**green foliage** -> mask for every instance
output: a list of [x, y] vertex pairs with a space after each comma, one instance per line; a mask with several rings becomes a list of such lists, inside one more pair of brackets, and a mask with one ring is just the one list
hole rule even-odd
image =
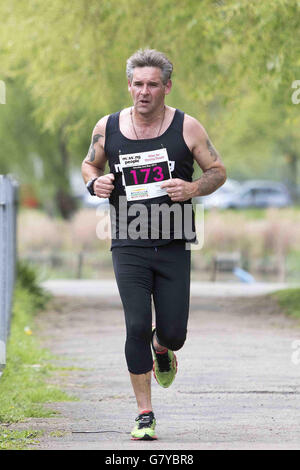
[[58, 129], [54, 134], [41, 129], [41, 121], [34, 118], [34, 105], [32, 95], [24, 83], [23, 76], [14, 79], [6, 78], [7, 104], [0, 107], [0, 139], [1, 143], [0, 156], [0, 174], [12, 173], [20, 184], [26, 186], [30, 192], [50, 212], [55, 212], [56, 204], [55, 197], [59, 188], [68, 188], [68, 165], [63, 160], [61, 153], [61, 136]]
[[37, 442], [37, 438], [42, 435], [42, 432], [38, 431], [29, 430], [21, 431], [10, 430], [0, 426], [0, 450], [23, 450], [34, 444]]
[[289, 289], [285, 289], [277, 292], [273, 294], [276, 299], [278, 300], [279, 304], [287, 314], [291, 316], [296, 318], [300, 318], [300, 289], [298, 288], [291, 288]]
[[[300, 77], [300, 44], [297, 39], [300, 25], [300, 5], [297, 0], [243, 1], [230, 0], [210, 1], [154, 0], [150, 2], [143, 0], [91, 0], [87, 3], [83, 0], [76, 0], [71, 4], [58, 0], [46, 3], [39, 0], [13, 0], [0, 4], [0, 15], [5, 19], [1, 32], [2, 45], [0, 77], [5, 80], [20, 80], [30, 95], [32, 112], [39, 129], [66, 142], [72, 163], [78, 166], [88, 149], [92, 128], [100, 117], [130, 104], [126, 86], [125, 69], [126, 59], [139, 47], [152, 47], [164, 51], [174, 63], [174, 86], [167, 103], [180, 108], [202, 121], [229, 168], [229, 176], [268, 173], [268, 168], [287, 164], [281, 157], [295, 151], [298, 160], [299, 136], [299, 108], [291, 103], [292, 82]], [[50, 178], [66, 176], [49, 152], [44, 154], [44, 163], [54, 167], [53, 173], [49, 172]], [[272, 170], [269, 177], [281, 176]], [[51, 145], [55, 149], [55, 138]]]
[[12, 321], [10, 335], [7, 347], [7, 363], [0, 381], [0, 422], [11, 423], [30, 417], [41, 417], [50, 416], [54, 413], [42, 407], [41, 403], [71, 399], [65, 393], [48, 383], [53, 367], [51, 363], [53, 356], [47, 351], [41, 348], [35, 332], [34, 316], [40, 308], [45, 306], [47, 298], [35, 284], [34, 274], [23, 265], [19, 270], [19, 276], [14, 296]]
[[34, 311], [37, 311], [39, 309], [43, 309], [46, 305], [51, 296], [50, 294], [45, 292], [42, 287], [38, 286], [36, 271], [31, 267], [24, 261], [18, 260], [17, 265], [17, 286], [19, 285], [21, 289], [25, 290], [29, 293], [31, 302], [33, 302], [34, 306]]

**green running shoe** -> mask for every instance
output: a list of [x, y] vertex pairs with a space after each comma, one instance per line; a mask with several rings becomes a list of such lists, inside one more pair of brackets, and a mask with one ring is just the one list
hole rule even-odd
[[152, 338], [152, 346], [154, 358], [153, 367], [153, 373], [156, 380], [159, 385], [167, 389], [173, 382], [175, 378], [177, 371], [177, 360], [176, 356], [173, 351], [167, 349], [167, 351], [162, 353], [157, 352], [153, 345], [153, 338], [155, 331], [154, 327]]
[[150, 412], [145, 412], [139, 415], [136, 419], [137, 424], [134, 428], [131, 433], [131, 440], [156, 440], [157, 438], [155, 434], [155, 429], [156, 421], [153, 412], [149, 411]]

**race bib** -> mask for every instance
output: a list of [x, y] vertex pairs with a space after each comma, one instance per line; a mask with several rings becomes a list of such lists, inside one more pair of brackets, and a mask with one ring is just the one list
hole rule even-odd
[[167, 191], [160, 187], [163, 182], [171, 178], [171, 174], [170, 169], [168, 155], [166, 148], [146, 152], [122, 155], [119, 155], [121, 170], [122, 168], [122, 182], [125, 187], [126, 195], [128, 201], [147, 199], [155, 198], [160, 196], [167, 195]]

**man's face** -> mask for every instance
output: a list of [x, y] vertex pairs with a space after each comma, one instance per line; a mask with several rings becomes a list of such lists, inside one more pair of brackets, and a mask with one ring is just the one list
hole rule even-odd
[[161, 69], [156, 67], [134, 67], [132, 82], [128, 81], [128, 89], [132, 97], [134, 106], [137, 111], [142, 114], [148, 114], [160, 108], [164, 102], [165, 95], [166, 95], [170, 92], [172, 84], [170, 79], [165, 86], [161, 78]]

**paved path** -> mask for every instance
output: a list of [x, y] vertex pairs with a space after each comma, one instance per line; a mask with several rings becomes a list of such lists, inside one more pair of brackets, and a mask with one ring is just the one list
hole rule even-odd
[[[170, 389], [162, 389], [153, 380], [153, 403], [157, 421], [158, 442], [131, 442], [129, 433], [136, 417], [136, 405], [129, 381], [123, 353], [124, 345], [124, 324], [121, 306], [118, 296], [109, 296], [108, 284], [98, 283], [98, 295], [89, 296], [93, 283], [76, 283], [77, 296], [62, 296], [56, 297], [49, 312], [40, 316], [39, 324], [44, 344], [62, 358], [57, 364], [81, 368], [64, 375], [57, 375], [57, 381], [66, 391], [78, 397], [79, 401], [50, 404], [49, 407], [61, 413], [58, 417], [47, 419], [32, 419], [14, 426], [20, 429], [40, 429], [44, 430], [38, 449], [130, 449], [148, 449], [154, 452], [169, 449], [300, 449], [300, 423], [299, 410], [300, 388], [300, 365], [292, 363], [293, 340], [300, 340], [300, 323], [282, 315], [277, 306], [265, 296], [246, 297], [211, 296], [214, 286], [198, 286], [199, 295], [192, 295], [188, 337], [184, 348], [178, 352], [179, 370], [175, 381]], [[58, 287], [60, 283], [52, 281], [49, 285]]]
[[[195, 281], [191, 283], [191, 296], [221, 297], [225, 296], [236, 297], [252, 296], [266, 294], [281, 289], [289, 287], [287, 283], [279, 283], [257, 282], [249, 284], [238, 282], [199, 282]], [[105, 297], [109, 294], [111, 296], [119, 296], [115, 280], [98, 280], [50, 280], [42, 283], [43, 287], [55, 295]]]

